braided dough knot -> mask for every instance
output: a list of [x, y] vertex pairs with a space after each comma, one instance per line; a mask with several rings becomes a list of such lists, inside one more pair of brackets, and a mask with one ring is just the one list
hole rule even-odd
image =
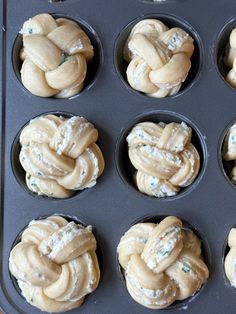
[[236, 288], [236, 229], [234, 228], [233, 227], [230, 231], [228, 238], [228, 246], [231, 248], [226, 256], [224, 266], [226, 275], [230, 282], [233, 287]]
[[45, 195], [58, 198], [64, 198], [70, 196], [73, 190], [80, 190], [94, 186], [98, 177], [102, 174], [104, 167], [104, 161], [102, 153], [96, 143], [98, 136], [98, 130], [89, 122], [85, 118], [76, 116], [66, 119], [52, 115], [46, 115], [33, 119], [22, 131], [20, 137], [20, 142], [22, 146], [20, 154], [20, 161], [26, 173], [26, 182], [29, 189], [40, 195]]
[[50, 14], [39, 14], [25, 22], [21, 31], [23, 35], [23, 49], [20, 54], [20, 56], [23, 62], [21, 70], [21, 77], [23, 85], [32, 93], [37, 96], [46, 97], [54, 96], [60, 98], [65, 98], [70, 97], [80, 92], [83, 88], [84, 82], [87, 72], [87, 62], [91, 61], [94, 55], [93, 47], [88, 37], [78, 24], [68, 19], [62, 18], [54, 19]]
[[232, 87], [236, 88], [236, 29], [233, 29], [231, 32], [229, 40], [229, 42], [226, 47], [226, 51], [225, 55], [224, 60], [225, 65], [230, 69], [225, 79]]
[[131, 131], [127, 138], [129, 149], [129, 157], [131, 162], [137, 171], [135, 174], [135, 181], [139, 190], [144, 193], [153, 196], [162, 197], [175, 195], [179, 191], [180, 187], [185, 187], [191, 184], [198, 174], [200, 166], [200, 157], [195, 147], [190, 143], [192, 135], [192, 129], [183, 122], [181, 124], [175, 123], [164, 124], [162, 123], [157, 124], [152, 122], [143, 122], [136, 125]]
[[166, 308], [176, 300], [182, 300], [191, 296], [196, 293], [207, 279], [209, 274], [208, 269], [201, 257], [201, 242], [191, 230], [183, 230], [181, 221], [175, 217], [170, 216], [162, 220], [159, 224], [145, 223], [140, 223], [133, 226], [129, 229], [121, 239], [117, 249], [119, 262], [124, 270], [127, 288], [130, 294], [135, 301], [149, 308], [157, 309]]
[[100, 272], [96, 254], [96, 239], [91, 231], [90, 227], [85, 228], [58, 216], [53, 216], [46, 219], [32, 221], [22, 235], [21, 241], [11, 251], [9, 262], [9, 267], [12, 274], [17, 280], [23, 295], [29, 303], [47, 312], [63, 312], [80, 306], [83, 302], [85, 296], [95, 290], [99, 282]]
[[194, 51], [193, 38], [182, 29], [176, 27], [170, 29], [161, 22], [161, 21], [153, 19], [145, 19], [134, 26], [128, 38], [123, 51], [124, 58], [129, 64], [127, 70], [127, 79], [132, 88], [147, 94], [153, 97], [164, 97], [177, 94], [188, 74], [191, 67], [191, 63], [190, 59]]

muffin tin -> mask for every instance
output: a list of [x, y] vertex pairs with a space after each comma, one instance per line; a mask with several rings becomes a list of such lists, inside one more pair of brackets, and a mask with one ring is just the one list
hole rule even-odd
[[[97, 290], [87, 298], [81, 308], [70, 312], [75, 313], [91, 314], [145, 313], [154, 312], [135, 303], [129, 296], [121, 280], [116, 261], [116, 248], [122, 235], [134, 221], [140, 220], [144, 216], [162, 216], [173, 215], [181, 217], [200, 233], [209, 248], [210, 265], [209, 263], [210, 277], [203, 290], [194, 298], [176, 308], [166, 309], [167, 313], [176, 313], [177, 308], [191, 314], [204, 313], [235, 313], [236, 292], [226, 281], [222, 262], [227, 235], [236, 220], [236, 210], [235, 206], [236, 188], [229, 183], [224, 174], [220, 157], [222, 137], [226, 129], [236, 117], [236, 108], [235, 103], [236, 91], [227, 85], [220, 75], [222, 50], [231, 30], [236, 24], [235, 20], [232, 16], [236, 9], [236, 5], [232, 0], [212, 1], [177, 0], [158, 2], [135, 0], [118, 1], [68, 0], [50, 3], [46, 0], [2, 0], [0, 19], [3, 30], [0, 34], [0, 54], [2, 62], [0, 91], [2, 96], [1, 123], [1, 225], [0, 258], [1, 262], [0, 279], [0, 306], [5, 313], [42, 313], [26, 303], [14, 287], [8, 269], [8, 259], [12, 245], [20, 232], [32, 219], [56, 213], [76, 217], [84, 224], [94, 226], [103, 257], [103, 270], [100, 284]], [[105, 171], [98, 181], [96, 186], [65, 200], [58, 200], [35, 197], [26, 192], [15, 178], [11, 166], [11, 153], [13, 142], [19, 131], [29, 120], [36, 116], [51, 111], [59, 111], [84, 116], [99, 129], [99, 145], [103, 152], [106, 164]], [[14, 70], [17, 56], [14, 52], [14, 44], [23, 22], [36, 14], [44, 12], [61, 15], [80, 21], [84, 21], [91, 32], [95, 31], [101, 58], [99, 62], [96, 78], [92, 86], [73, 99], [45, 99], [34, 96], [24, 89]], [[177, 120], [183, 116], [199, 135], [202, 152], [202, 169], [198, 178], [190, 188], [174, 198], [160, 199], [144, 196], [120, 178], [117, 170], [120, 164], [127, 162], [122, 155], [114, 152], [119, 150], [122, 137], [137, 119], [152, 116], [156, 120], [164, 120], [166, 114], [175, 115]], [[121, 64], [121, 45], [127, 35], [127, 25], [147, 16], [156, 17], [168, 23], [168, 18], [191, 31], [199, 43], [195, 60], [200, 60], [197, 66], [196, 75], [190, 77], [191, 88], [186, 88], [176, 96], [163, 99], [152, 99], [125, 87], [116, 64]]]

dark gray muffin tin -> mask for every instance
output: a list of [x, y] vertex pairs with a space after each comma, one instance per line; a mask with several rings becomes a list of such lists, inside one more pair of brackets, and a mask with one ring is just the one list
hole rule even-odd
[[[0, 42], [0, 56], [2, 61], [0, 90], [2, 102], [1, 115], [1, 159], [0, 282], [0, 306], [5, 313], [42, 313], [25, 302], [16, 290], [9, 274], [8, 261], [10, 250], [19, 233], [32, 219], [56, 213], [77, 217], [84, 225], [90, 224], [95, 227], [95, 232], [103, 257], [103, 267], [101, 281], [97, 290], [88, 297], [82, 307], [70, 312], [88, 314], [150, 313], [155, 312], [135, 303], [128, 294], [122, 281], [117, 264], [116, 248], [122, 235], [135, 221], [152, 216], [156, 217], [175, 215], [185, 220], [190, 226], [199, 231], [204, 243], [206, 259], [210, 272], [209, 280], [200, 293], [191, 300], [167, 309], [166, 313], [175, 313], [180, 310], [193, 314], [216, 313], [235, 313], [236, 299], [236, 290], [231, 288], [224, 274], [223, 261], [226, 246], [225, 241], [229, 231], [236, 221], [236, 190], [226, 178], [221, 159], [221, 143], [226, 130], [236, 118], [236, 91], [227, 85], [220, 75], [226, 70], [222, 65], [222, 52], [231, 30], [236, 24], [236, 3], [231, 0], [209, 1], [199, 0], [175, 0], [157, 3], [151, 1], [131, 0], [116, 1], [112, 0], [68, 0], [50, 3], [46, 0], [3, 0], [1, 3], [0, 20], [2, 27]], [[83, 116], [96, 125], [99, 131], [99, 144], [105, 157], [106, 165], [103, 175], [99, 178], [96, 186], [65, 200], [54, 200], [33, 196], [20, 186], [12, 171], [11, 156], [13, 142], [22, 126], [34, 117], [52, 111], [60, 111]], [[93, 77], [91, 86], [72, 99], [57, 100], [33, 96], [20, 84], [17, 74], [16, 45], [14, 45], [17, 35], [24, 21], [37, 14], [44, 12], [63, 15], [83, 23], [97, 41], [100, 55], [98, 72]], [[153, 121], [165, 120], [170, 122], [173, 116], [176, 121], [182, 116], [195, 128], [196, 139], [200, 147], [202, 159], [200, 176], [191, 187], [174, 198], [157, 199], [143, 195], [137, 191], [131, 182], [130, 173], [126, 174], [119, 169], [128, 169], [126, 156], [120, 152], [124, 147], [124, 135], [132, 127], [134, 122], [152, 117]], [[177, 96], [163, 99], [153, 99], [131, 90], [125, 82], [121, 46], [128, 34], [127, 27], [132, 21], [149, 16], [158, 18], [170, 25], [180, 25], [194, 36], [198, 47], [193, 62], [192, 73], [182, 90]]]

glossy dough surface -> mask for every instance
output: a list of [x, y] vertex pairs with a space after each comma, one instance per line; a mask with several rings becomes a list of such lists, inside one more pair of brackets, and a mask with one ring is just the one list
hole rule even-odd
[[23, 36], [23, 47], [20, 53], [20, 57], [23, 62], [21, 70], [21, 77], [23, 85], [33, 94], [42, 97], [49, 97], [53, 96], [59, 98], [66, 98], [71, 97], [80, 92], [83, 88], [85, 79], [87, 72], [87, 63], [93, 59], [94, 54], [94, 50], [89, 38], [76, 22], [69, 20], [71, 19], [61, 18], [54, 19], [51, 15], [45, 13], [37, 15], [25, 22], [20, 32]]
[[134, 177], [136, 185], [141, 192], [151, 196], [160, 197], [158, 198], [176, 195], [181, 188], [189, 186], [195, 179], [199, 173], [200, 163], [200, 158], [198, 153], [191, 141], [192, 133], [192, 129], [183, 122], [181, 124], [177, 123], [168, 123], [170, 124], [147, 122], [140, 122], [132, 129], [127, 138], [130, 161], [136, 170]]
[[98, 131], [94, 126], [83, 117], [75, 116], [67, 119], [53, 115], [44, 115], [31, 120], [29, 124], [25, 126], [20, 135], [20, 143], [22, 146], [19, 158], [22, 166], [26, 172], [26, 183], [29, 189], [39, 195], [45, 195], [49, 197], [60, 198], [70, 197], [75, 190], [81, 190], [94, 186], [98, 177], [102, 174], [104, 167], [104, 161], [102, 153], [96, 142], [98, 138]]
[[119, 262], [123, 270], [126, 282], [127, 289], [134, 300], [147, 308], [156, 309], [161, 309], [167, 307], [177, 300], [183, 300], [194, 295], [208, 279], [209, 273], [208, 269], [203, 260], [201, 249], [201, 242], [195, 234], [190, 229], [183, 229], [181, 220], [173, 216], [169, 216], [162, 220], [159, 224], [149, 223], [139, 223], [131, 227], [122, 237], [117, 249]]
[[124, 48], [123, 52], [123, 56], [128, 64], [127, 71], [127, 79], [131, 87], [152, 97], [160, 98], [177, 94], [180, 89], [182, 84], [186, 79], [191, 67], [191, 58], [194, 51], [194, 41], [192, 37], [182, 29], [177, 27], [169, 28], [159, 20], [155, 19], [145, 19], [136, 24], [131, 31]]
[[64, 218], [60, 216], [52, 216], [45, 219], [39, 220], [33, 220], [24, 231], [20, 242], [11, 250], [9, 261], [9, 268], [12, 275], [16, 278], [22, 294], [29, 303], [43, 311], [56, 313], [63, 312], [79, 307], [83, 302], [86, 295], [92, 292], [97, 288], [100, 277], [100, 272], [97, 257], [95, 252], [96, 248], [96, 240], [91, 230], [90, 226], [86, 228], [73, 222], [69, 222]]

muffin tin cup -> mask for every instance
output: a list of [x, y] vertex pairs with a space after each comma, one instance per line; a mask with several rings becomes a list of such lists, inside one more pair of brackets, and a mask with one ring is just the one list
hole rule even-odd
[[[97, 243], [97, 248], [95, 252], [96, 252], [97, 257], [100, 270], [100, 282], [101, 282], [103, 274], [104, 269], [103, 268], [103, 255], [101, 247], [98, 242], [96, 234], [96, 230], [93, 229], [92, 231], [96, 239]], [[36, 220], [40, 220], [45, 219], [51, 216], [60, 216], [64, 218], [69, 222], [73, 221], [74, 222], [83, 226], [83, 227], [87, 227], [89, 225], [86, 225], [82, 222], [76, 217], [64, 214], [55, 214], [57, 213], [50, 215], [44, 215], [34, 219]], [[22, 299], [26, 302], [24, 297], [22, 296], [21, 291], [17, 282], [17, 279], [11, 274], [9, 269], [9, 275], [11, 279], [13, 285], [15, 289]], [[12, 245], [11, 250], [21, 241], [21, 238], [24, 231], [28, 226], [27, 224], [20, 232], [16, 237]], [[85, 301], [83, 302], [87, 302], [89, 297], [89, 294], [85, 296]], [[97, 290], [100, 287], [98, 286]], [[95, 291], [92, 293], [95, 293], [96, 289]]]
[[[80, 18], [74, 19], [68, 15], [64, 15], [56, 13], [52, 13], [48, 12], [50, 14], [55, 18], [66, 18], [76, 22], [87, 35], [89, 38], [94, 48], [94, 57], [92, 61], [87, 63], [87, 72], [84, 83], [84, 87], [81, 92], [75, 95], [68, 98], [61, 98], [49, 97], [52, 99], [59, 101], [64, 101], [76, 98], [86, 91], [87, 91], [94, 85], [98, 78], [103, 61], [103, 51], [101, 42], [97, 34], [93, 28], [86, 22]], [[21, 71], [22, 62], [19, 57], [21, 48], [23, 47], [22, 36], [21, 34], [18, 34], [15, 39], [12, 49], [12, 66], [16, 77], [21, 86], [26, 92], [30, 94], [34, 97], [38, 97], [40, 96], [33, 95], [23, 84], [21, 80], [21, 76], [20, 69]], [[48, 99], [48, 97], [39, 97], [42, 99]]]
[[[211, 254], [209, 245], [206, 238], [204, 236], [194, 224], [190, 223], [181, 217], [177, 216], [175, 217], [179, 218], [183, 223], [183, 230], [190, 230], [194, 232], [198, 237], [201, 241], [201, 244], [203, 259], [209, 270], [209, 276], [211, 276]], [[207, 284], [207, 280], [201, 287], [193, 296], [181, 301], [176, 301], [169, 306], [160, 310], [178, 310], [185, 309], [192, 302], [197, 298], [200, 298], [203, 291]], [[133, 222], [129, 227], [130, 228], [138, 223], [159, 223], [165, 218], [174, 214], [170, 214], [164, 213], [166, 214], [162, 214], [154, 216], [145, 216], [141, 217]], [[117, 253], [117, 268], [118, 274], [124, 286], [124, 289], [126, 289], [127, 295], [131, 298], [133, 302], [137, 301], [133, 300], [126, 287], [126, 281], [124, 273], [124, 270], [120, 264], [119, 265], [118, 255]], [[139, 305], [140, 307], [143, 305]]]
[[[168, 99], [172, 99], [177, 97], [188, 91], [197, 81], [199, 77], [201, 71], [203, 60], [203, 48], [201, 39], [197, 32], [188, 22], [177, 16], [164, 13], [154, 13], [152, 14], [142, 15], [136, 18], [127, 25], [119, 34], [115, 44], [114, 51], [114, 65], [118, 76], [122, 82], [129, 91], [146, 98], [156, 100], [157, 103], [163, 100]], [[126, 71], [128, 64], [123, 58], [123, 49], [130, 33], [132, 29], [136, 24], [145, 19], [157, 19], [163, 22], [166, 26], [171, 27], [179, 27], [186, 31], [194, 40], [195, 49], [191, 60], [192, 65], [188, 75], [186, 79], [182, 84], [180, 91], [175, 95], [162, 98], [154, 98], [147, 95], [132, 88], [128, 83], [126, 75]]]
[[[116, 167], [119, 174], [121, 178], [125, 185], [133, 190], [143, 197], [150, 198], [158, 200], [166, 201], [175, 200], [185, 196], [198, 186], [205, 172], [206, 166], [207, 166], [208, 156], [206, 143], [204, 137], [199, 129], [196, 124], [191, 121], [186, 117], [178, 113], [170, 111], [160, 110], [153, 111], [144, 113], [138, 116], [125, 127], [122, 131], [116, 145], [115, 159], [116, 163]], [[179, 123], [184, 122], [192, 128], [192, 138], [191, 142], [196, 148], [200, 156], [200, 169], [198, 175], [192, 184], [185, 188], [181, 188], [179, 192], [174, 196], [159, 198], [153, 196], [149, 196], [139, 191], [134, 181], [133, 176], [135, 172], [135, 169], [129, 159], [128, 152], [128, 144], [126, 140], [128, 135], [134, 126], [141, 122], [152, 122], [156, 123], [160, 122], [169, 123], [174, 122]]]

